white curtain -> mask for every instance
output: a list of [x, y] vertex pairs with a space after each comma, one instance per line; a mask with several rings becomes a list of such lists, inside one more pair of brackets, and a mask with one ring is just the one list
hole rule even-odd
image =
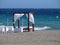
[[17, 13], [15, 14], [14, 15], [14, 22], [19, 18], [23, 16], [25, 14], [21, 14]]
[[[29, 13], [29, 21], [33, 23], [34, 25], [34, 17], [32, 13]], [[28, 14], [26, 14], [27, 19], [28, 18]]]

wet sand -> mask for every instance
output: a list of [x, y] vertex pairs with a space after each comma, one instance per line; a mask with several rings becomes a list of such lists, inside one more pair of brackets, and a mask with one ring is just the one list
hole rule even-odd
[[25, 32], [13, 33], [3, 33], [5, 34], [1, 33], [0, 34], [0, 45], [60, 45], [60, 30], [47, 30], [49, 31], [45, 30], [43, 31], [39, 31], [29, 32]]

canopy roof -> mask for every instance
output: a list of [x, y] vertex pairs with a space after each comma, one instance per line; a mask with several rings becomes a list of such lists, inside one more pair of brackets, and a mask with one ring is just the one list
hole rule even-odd
[[[27, 19], [28, 18], [28, 14], [20, 13], [15, 13], [14, 16], [14, 24], [16, 20], [25, 15], [26, 15]], [[29, 13], [29, 21], [33, 23], [34, 25], [34, 18], [33, 13]]]

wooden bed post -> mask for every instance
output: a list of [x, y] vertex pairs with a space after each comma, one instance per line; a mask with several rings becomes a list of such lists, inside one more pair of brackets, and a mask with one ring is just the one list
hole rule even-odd
[[[34, 33], [34, 24], [32, 22], [32, 30]], [[34, 13], [32, 11], [33, 16], [34, 18]]]
[[30, 31], [29, 26], [29, 12], [28, 15], [28, 33]]
[[13, 27], [15, 28], [14, 17], [14, 12], [13, 15]]
[[34, 33], [34, 24], [32, 24], [32, 28], [33, 26], [32, 30]]
[[20, 17], [18, 20], [18, 28], [20, 28]]

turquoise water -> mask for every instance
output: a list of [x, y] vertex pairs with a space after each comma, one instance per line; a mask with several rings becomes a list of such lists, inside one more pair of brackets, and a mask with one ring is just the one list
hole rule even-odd
[[[56, 14], [58, 15], [35, 15], [34, 13], [35, 26], [36, 27], [42, 27], [47, 26], [52, 28], [50, 29], [48, 30], [60, 30], [60, 15]], [[3, 25], [7, 26], [5, 25], [12, 26], [13, 22], [12, 23], [13, 19], [13, 15], [11, 14], [0, 14], [0, 26]], [[27, 25], [28, 21], [26, 17], [27, 16], [24, 16], [20, 18], [20, 26], [23, 26], [21, 25], [25, 26], [29, 25], [28, 24]], [[16, 22], [16, 27], [17, 25], [17, 20]], [[58, 17], [57, 18], [57, 16], [58, 16]], [[30, 24], [31, 26], [31, 23]]]

